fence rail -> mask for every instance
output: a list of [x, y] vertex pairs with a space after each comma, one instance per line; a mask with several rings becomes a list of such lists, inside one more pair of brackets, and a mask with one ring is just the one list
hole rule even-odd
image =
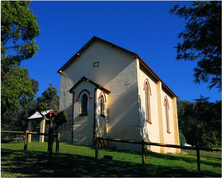
[[212, 148], [200, 147], [197, 145], [194, 147], [183, 146], [170, 144], [157, 143], [153, 142], [144, 142], [144, 140], [139, 141], [129, 140], [116, 139], [103, 137], [96, 137], [95, 140], [95, 158], [98, 158], [99, 152], [98, 146], [99, 142], [97, 141], [102, 140], [111, 141], [127, 143], [136, 144], [141, 144], [142, 146], [142, 164], [145, 164], [145, 150], [144, 145], [149, 145], [165, 147], [169, 147], [185, 149], [196, 150], [197, 152], [197, 166], [199, 172], [201, 170], [200, 165], [200, 150], [213, 151], [222, 151], [221, 147], [220, 149], [216, 148]]
[[24, 134], [26, 132], [24, 131], [1, 131], [1, 133], [11, 133], [20, 134]]
[[[27, 130], [25, 131], [1, 131], [1, 133], [5, 133], [20, 134], [24, 134], [25, 138], [24, 143], [24, 150], [27, 150], [28, 140], [27, 142], [28, 136], [28, 134], [38, 135], [42, 135], [49, 136], [49, 134], [36, 132], [30, 132]], [[53, 134], [53, 137], [56, 137], [56, 153], [59, 153], [59, 145], [60, 137], [60, 133], [56, 134]]]

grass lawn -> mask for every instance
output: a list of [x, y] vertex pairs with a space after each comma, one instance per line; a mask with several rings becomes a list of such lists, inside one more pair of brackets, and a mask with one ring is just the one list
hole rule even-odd
[[[27, 151], [23, 151], [24, 143], [22, 142], [18, 143], [12, 142], [1, 143], [1, 177], [77, 177], [115, 177], [119, 176], [142, 177], [176, 177], [180, 176], [185, 177], [221, 177], [221, 153], [214, 153], [202, 151], [200, 152], [201, 158], [200, 157], [201, 165], [201, 171], [197, 171], [196, 151], [184, 151], [190, 153], [187, 155], [181, 155], [163, 154], [148, 152], [146, 154], [146, 164], [142, 165], [141, 153], [130, 151], [122, 151], [110, 149], [99, 149], [99, 159], [95, 159], [95, 151], [94, 147], [81, 146], [68, 143], [60, 143], [60, 154], [55, 154], [55, 142], [53, 149], [52, 162], [51, 166], [47, 163], [48, 159], [47, 147], [47, 143], [42, 143], [36, 142], [28, 143], [28, 147]], [[103, 159], [104, 155], [113, 156], [113, 160]]]

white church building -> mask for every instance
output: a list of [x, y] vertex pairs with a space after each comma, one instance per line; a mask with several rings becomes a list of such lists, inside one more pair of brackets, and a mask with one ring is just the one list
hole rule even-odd
[[[138, 55], [130, 51], [104, 40], [94, 36], [91, 40], [86, 43], [80, 50], [57, 71], [61, 75], [60, 90], [60, 110], [64, 110], [67, 114], [70, 125], [70, 127], [67, 131], [70, 142], [78, 144], [93, 146], [94, 142], [95, 136], [140, 141], [142, 140], [159, 143], [179, 145], [179, 136], [177, 112], [177, 108], [176, 104], [177, 96], [157, 75]], [[110, 147], [114, 147], [118, 149], [137, 150], [141, 150], [141, 145], [136, 145], [117, 142], [110, 142]], [[169, 152], [174, 153], [179, 153], [179, 149], [153, 146], [147, 148], [155, 152], [165, 153]]]

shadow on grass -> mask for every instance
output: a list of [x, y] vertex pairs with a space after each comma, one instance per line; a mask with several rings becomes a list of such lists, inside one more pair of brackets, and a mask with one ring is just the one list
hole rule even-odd
[[[74, 177], [91, 176], [96, 177], [100, 176], [107, 177], [128, 176], [133, 177], [137, 176], [141, 177], [145, 176], [146, 177], [150, 176], [154, 177], [169, 176], [190, 176], [194, 177], [196, 176], [200, 177], [204, 176], [215, 177], [220, 177], [221, 175], [216, 173], [205, 171], [197, 172], [199, 171], [189, 171], [180, 167], [178, 167], [175, 169], [165, 166], [156, 166], [148, 163], [144, 165], [128, 162], [114, 160], [100, 159], [96, 159], [92, 157], [83, 156], [72, 154], [53, 154], [52, 164], [50, 165], [47, 163], [48, 155], [47, 153], [38, 151], [28, 151], [4, 149], [1, 149], [2, 155], [1, 161], [2, 165], [2, 173], [9, 173], [20, 176], [39, 177]], [[9, 157], [7, 156], [12, 155]]]
[[[197, 163], [197, 159], [196, 155], [192, 154], [192, 156], [188, 155], [168, 154], [155, 153], [155, 152], [146, 151], [146, 159], [149, 160], [149, 157], [154, 157], [163, 159], [167, 161], [171, 160], [175, 160], [179, 161], [180, 160], [184, 161], [188, 163]], [[108, 148], [99, 148], [99, 150], [105, 150], [111, 152], [121, 152], [131, 154], [137, 155], [141, 155], [141, 152], [132, 151], [124, 150], [119, 150]], [[200, 160], [201, 163], [218, 167], [221, 167], [221, 165], [220, 163], [210, 162], [209, 160], [205, 161], [206, 160]], [[210, 158], [210, 160], [220, 160], [221, 162], [221, 158], [217, 158], [210, 156], [208, 156], [201, 154], [201, 158], [202, 157]], [[90, 147], [93, 149], [95, 149], [95, 147]]]
[[[221, 156], [222, 154], [221, 153], [217, 153], [206, 151], [200, 151], [200, 156], [207, 159], [216, 160], [220, 160], [221, 162], [222, 158]], [[196, 151], [187, 150], [189, 151], [185, 150], [183, 151], [187, 152], [189, 155], [193, 155], [196, 156]]]
[[206, 159], [217, 160], [222, 161], [222, 158], [214, 157], [200, 154], [200, 156], [206, 158]]
[[21, 139], [22, 140], [1, 140], [1, 143], [10, 143], [12, 144], [17, 143], [21, 143], [25, 141]]
[[[146, 152], [146, 157], [149, 156], [150, 156], [163, 159], [168, 160], [178, 160], [176, 161], [180, 160], [190, 163], [197, 163], [197, 157], [193, 155], [191, 156], [193, 157], [186, 155], [174, 155], [166, 154], [162, 154], [151, 152], [147, 153]], [[211, 165], [217, 167], [221, 167], [221, 164], [219, 163], [212, 162], [208, 161], [210, 160], [206, 161], [202, 159], [200, 159], [200, 163], [203, 164]], [[203, 157], [205, 156], [200, 156]]]

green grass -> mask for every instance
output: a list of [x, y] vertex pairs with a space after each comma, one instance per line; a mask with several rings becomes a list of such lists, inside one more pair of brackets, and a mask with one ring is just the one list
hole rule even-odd
[[[142, 165], [141, 153], [130, 151], [123, 151], [111, 149], [99, 149], [99, 159], [95, 159], [95, 151], [94, 147], [81, 146], [68, 143], [60, 143], [60, 154], [55, 154], [55, 143], [53, 150], [52, 163], [50, 166], [48, 162], [47, 143], [42, 143], [36, 142], [28, 143], [28, 151], [23, 150], [24, 142], [17, 143], [13, 142], [6, 143], [1, 143], [1, 177], [76, 177], [115, 177], [119, 176], [142, 177], [162, 177], [160, 176], [169, 177], [176, 177], [180, 176], [185, 177], [221, 177], [221, 154], [202, 151], [200, 152], [201, 156], [201, 171], [197, 171], [196, 151], [184, 151], [189, 153], [189, 155], [183, 155], [161, 154], [150, 152], [146, 152], [146, 164]], [[113, 160], [103, 159], [104, 155], [113, 156]]]

